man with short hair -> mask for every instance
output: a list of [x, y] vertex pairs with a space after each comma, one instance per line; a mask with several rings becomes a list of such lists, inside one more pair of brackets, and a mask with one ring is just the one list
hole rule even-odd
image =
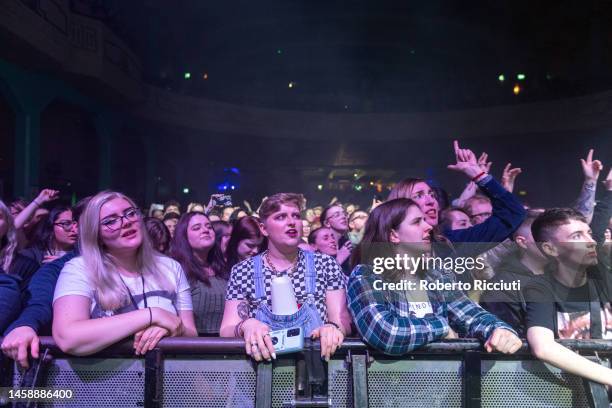
[[466, 201], [465, 208], [466, 211], [469, 216], [472, 223], [474, 225], [480, 224], [487, 220], [492, 215], [493, 209], [491, 201], [488, 197], [481, 195], [476, 195]]
[[[612, 387], [612, 370], [588, 360], [557, 343], [554, 338], [589, 339], [612, 339], [612, 274], [609, 264], [598, 259], [597, 242], [593, 239], [592, 232], [585, 218], [573, 209], [565, 208], [554, 208], [546, 211], [535, 219], [531, 228], [533, 236], [539, 248], [551, 263], [543, 279], [533, 280], [524, 290], [527, 306], [525, 321], [528, 341], [533, 354], [541, 360], [571, 373]], [[600, 223], [600, 219], [609, 215], [612, 201], [612, 185], [610, 185], [605, 201], [596, 207], [593, 223]]]

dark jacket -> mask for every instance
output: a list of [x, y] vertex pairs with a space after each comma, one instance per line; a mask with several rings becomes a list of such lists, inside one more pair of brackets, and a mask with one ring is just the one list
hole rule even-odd
[[23, 310], [16, 320], [5, 330], [5, 335], [16, 327], [25, 326], [31, 327], [37, 334], [42, 335], [50, 333], [52, 318], [53, 314], [52, 309], [52, 304], [55, 287], [57, 280], [62, 269], [67, 262], [78, 255], [77, 251], [72, 251], [62, 257], [52, 262], [44, 264], [40, 268], [33, 276], [22, 296], [22, 302]]
[[18, 316], [20, 309], [20, 283], [21, 279], [19, 277], [5, 274], [3, 270], [0, 269], [0, 333]]
[[519, 200], [511, 193], [505, 189], [491, 176], [487, 176], [477, 184], [483, 193], [491, 200], [492, 208], [492, 215], [485, 222], [466, 229], [458, 230], [452, 230], [448, 229], [443, 231], [444, 236], [453, 243], [454, 250], [452, 254], [445, 254], [454, 257], [466, 257], [478, 255], [492, 248], [509, 237], [519, 227], [526, 217], [526, 212]]

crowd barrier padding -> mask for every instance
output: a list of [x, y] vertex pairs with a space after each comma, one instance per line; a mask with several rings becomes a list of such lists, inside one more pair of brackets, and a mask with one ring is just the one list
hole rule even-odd
[[[421, 349], [401, 357], [387, 356], [369, 349], [358, 339], [347, 339], [327, 365], [325, 385], [313, 383], [309, 355], [319, 356], [319, 342], [306, 341], [305, 352], [282, 356], [272, 363], [255, 363], [244, 354], [244, 342], [238, 339], [206, 338], [170, 338], [161, 340], [157, 348], [143, 357], [134, 356], [131, 342], [120, 343], [90, 357], [72, 357], [61, 352], [50, 337], [41, 337], [41, 355], [46, 352], [46, 358], [38, 361], [26, 372], [20, 372], [11, 360], [3, 356], [0, 362], [0, 387], [71, 389], [74, 394], [73, 399], [38, 402], [38, 407], [216, 407], [360, 407], [484, 407], [525, 407], [610, 408], [605, 387], [567, 373], [533, 358], [526, 345], [513, 356], [483, 352], [479, 341], [468, 339], [432, 343]], [[612, 342], [603, 340], [574, 341], [561, 343], [593, 359], [612, 357]], [[19, 401], [14, 407], [35, 406]]]

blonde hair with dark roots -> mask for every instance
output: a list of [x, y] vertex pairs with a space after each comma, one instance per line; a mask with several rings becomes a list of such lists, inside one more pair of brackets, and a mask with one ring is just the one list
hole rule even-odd
[[[121, 193], [110, 191], [103, 191], [92, 197], [79, 219], [79, 238], [81, 255], [84, 261], [87, 274], [95, 292], [96, 300], [103, 310], [115, 310], [125, 305], [130, 297], [117, 269], [116, 263], [112, 255], [106, 252], [100, 238], [100, 211], [102, 206], [111, 200], [119, 198], [126, 200], [131, 206], [138, 208], [133, 200]], [[175, 293], [176, 289], [158, 266], [158, 261], [161, 256], [154, 251], [142, 218], [138, 222], [141, 229], [142, 243], [137, 252], [137, 263], [139, 271], [147, 281], [155, 283], [157, 288], [166, 290], [170, 293]]]
[[9, 209], [4, 202], [0, 200], [0, 211], [7, 224], [7, 233], [0, 239], [0, 265], [6, 274], [8, 272], [11, 264], [18, 244], [16, 230], [14, 225], [14, 221]]

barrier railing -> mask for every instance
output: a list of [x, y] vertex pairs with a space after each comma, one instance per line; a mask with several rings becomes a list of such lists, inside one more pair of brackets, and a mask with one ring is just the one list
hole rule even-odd
[[[281, 356], [272, 363], [255, 363], [244, 354], [244, 341], [236, 339], [216, 338], [170, 338], [161, 340], [157, 347], [142, 357], [134, 356], [131, 342], [121, 343], [89, 357], [72, 357], [61, 352], [50, 337], [41, 337], [41, 358], [23, 373], [16, 369], [11, 359], [0, 357], [0, 387], [5, 387], [4, 403], [12, 403], [16, 406], [33, 406], [24, 401], [9, 401], [6, 396], [7, 389], [32, 389], [39, 387], [56, 390], [71, 390], [71, 399], [56, 398], [42, 401], [41, 406], [60, 407], [258, 407], [508, 407], [583, 407], [610, 408], [605, 387], [566, 373], [533, 359], [526, 345], [513, 356], [482, 352], [480, 341], [465, 339], [433, 343], [403, 357], [392, 357], [373, 351], [356, 339], [348, 339], [326, 365], [320, 360], [320, 343], [307, 340], [304, 352]], [[596, 360], [612, 356], [612, 342], [603, 340], [565, 340], [564, 345]]]

